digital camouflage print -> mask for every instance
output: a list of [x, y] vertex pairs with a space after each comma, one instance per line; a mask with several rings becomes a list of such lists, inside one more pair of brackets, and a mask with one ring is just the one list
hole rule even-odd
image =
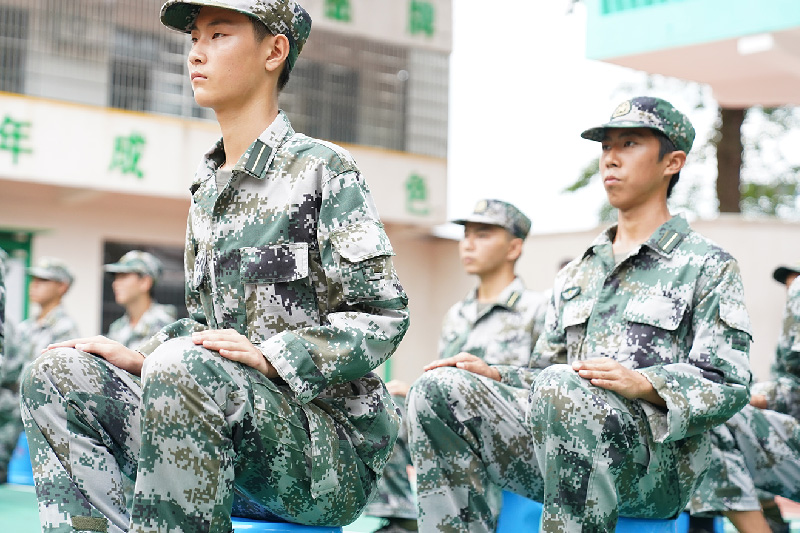
[[[543, 334], [539, 338], [531, 368], [499, 366], [502, 384], [455, 369], [427, 373], [414, 384], [407, 402], [410, 446], [417, 473], [417, 490], [422, 530], [491, 531], [497, 520], [496, 486], [543, 502], [542, 530], [550, 532], [612, 531], [619, 515], [659, 518], [673, 517], [683, 510], [708, 465], [710, 446], [708, 430], [737, 413], [748, 401], [750, 328], [737, 264], [729, 254], [690, 229], [683, 217], [673, 217], [618, 263], [612, 249], [615, 227], [600, 235], [584, 253], [557, 274]], [[667, 404], [666, 410], [643, 401], [630, 401], [581, 379], [566, 362], [605, 356], [643, 374]]]
[[759, 501], [767, 493], [795, 500], [800, 499], [800, 282], [795, 281], [788, 290], [782, 331], [778, 343], [775, 363], [773, 367], [775, 380], [753, 384], [751, 393], [765, 395], [768, 409], [762, 410], [748, 406], [723, 425], [713, 429], [714, 456], [708, 475], [692, 499], [690, 510], [694, 513], [718, 513], [729, 510], [746, 511], [762, 509]]
[[[305, 524], [344, 525], [355, 519], [367, 504], [394, 443], [400, 418], [382, 381], [370, 371], [394, 353], [408, 326], [407, 298], [392, 267], [392, 251], [367, 186], [350, 155], [339, 147], [295, 133], [282, 112], [236, 163], [230, 181], [218, 191], [214, 175], [224, 156], [221, 141], [207, 154], [196, 173], [188, 222], [185, 256], [188, 318], [168, 325], [140, 349], [146, 356], [141, 381], [70, 348], [51, 351], [38, 360], [23, 381], [23, 415], [31, 444], [43, 531], [67, 531], [76, 521], [90, 529], [107, 525], [109, 532], [125, 531], [129, 519], [131, 531], [229, 533], [231, 511], [244, 516], [282, 519]], [[187, 335], [204, 328], [232, 328], [247, 336], [281, 374], [275, 380], [193, 344]]]
[[109, 330], [106, 336], [132, 349], [137, 349], [157, 333], [160, 329], [176, 320], [177, 314], [175, 307], [171, 305], [160, 304], [153, 302], [140, 318], [135, 325], [132, 324], [129, 315], [125, 314], [110, 324]]
[[[481, 358], [490, 364], [528, 366], [543, 324], [539, 319], [547, 305], [543, 295], [535, 291], [526, 289], [523, 280], [517, 276], [501, 293], [496, 301], [484, 307], [477, 302], [477, 289], [471, 290], [464, 299], [453, 305], [444, 318], [439, 345], [438, 358], [447, 358], [464, 351]], [[379, 483], [376, 498], [367, 508], [366, 513], [371, 516], [415, 519], [417, 515], [416, 501], [407, 473], [407, 467], [412, 465], [405, 427], [402, 428], [390, 460]], [[395, 402], [404, 402], [405, 398], [396, 397]]]
[[530, 219], [515, 206], [510, 203], [493, 199], [484, 199], [478, 201], [474, 207], [473, 212], [468, 216], [451, 221], [455, 224], [464, 225], [468, 222], [498, 226], [504, 228], [517, 238], [525, 239], [530, 231], [531, 225]]

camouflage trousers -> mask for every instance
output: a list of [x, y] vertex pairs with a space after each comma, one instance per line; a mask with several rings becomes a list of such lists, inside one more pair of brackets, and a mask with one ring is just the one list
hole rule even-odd
[[[231, 532], [231, 515], [321, 525], [343, 525], [356, 519], [374, 490], [375, 476], [357, 456], [352, 444], [342, 435], [337, 452], [312, 458], [309, 425], [333, 423], [317, 406], [297, 404], [286, 387], [279, 386], [256, 371], [193, 344], [188, 338], [178, 338], [165, 343], [146, 358], [141, 381], [98, 357], [71, 349], [57, 349], [44, 353], [25, 374], [22, 385], [22, 412], [31, 450], [41, 523], [44, 532], [100, 531], [119, 532]], [[331, 464], [338, 478], [337, 490], [314, 492], [315, 470]]]
[[691, 500], [689, 509], [692, 514], [703, 513], [718, 513], [730, 510], [740, 511], [761, 510], [759, 500], [778, 495], [800, 502], [800, 424], [794, 417], [768, 410], [762, 410], [748, 405], [724, 424], [712, 429], [712, 463], [705, 478]]
[[800, 379], [792, 375], [778, 376], [774, 381], [756, 383], [751, 388], [751, 393], [764, 395], [767, 400], [767, 406], [771, 410], [790, 415], [796, 419], [800, 420]]
[[530, 390], [511, 387], [456, 368], [443, 368], [427, 372], [414, 383], [407, 401], [410, 450], [417, 470], [417, 492], [421, 532], [493, 531], [496, 527], [502, 488], [543, 503], [542, 532], [613, 532], [618, 515], [657, 518], [675, 517], [687, 503], [693, 487], [679, 487], [675, 449], [653, 442], [644, 412], [638, 404], [587, 383], [567, 365], [555, 365], [540, 372]]
[[389, 460], [384, 468], [382, 477], [378, 482], [376, 495], [366, 509], [365, 514], [378, 517], [389, 518], [416, 519], [418, 515], [414, 493], [408, 475], [408, 467], [412, 465], [411, 457], [408, 445], [408, 436], [405, 411], [404, 407], [405, 398], [401, 396], [392, 396], [401, 414], [402, 421], [396, 442]]
[[[23, 430], [23, 426], [20, 413], [19, 402], [19, 378], [26, 361], [18, 357], [16, 350], [7, 350], [6, 354], [0, 354], [0, 483], [5, 482], [9, 462], [20, 434]], [[6, 348], [11, 347], [7, 328], [6, 333]]]

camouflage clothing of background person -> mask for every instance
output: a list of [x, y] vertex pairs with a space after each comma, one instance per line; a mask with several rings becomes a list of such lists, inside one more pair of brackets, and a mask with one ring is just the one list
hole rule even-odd
[[[683, 510], [708, 465], [710, 447], [708, 430], [740, 410], [748, 399], [750, 327], [737, 263], [729, 254], [690, 229], [683, 217], [673, 217], [624, 257], [615, 258], [612, 248], [616, 226], [601, 234], [585, 252], [556, 276], [544, 333], [539, 338], [531, 368], [500, 367], [501, 382], [455, 368], [443, 368], [426, 372], [413, 386], [407, 402], [411, 450], [417, 472], [418, 499], [423, 530], [488, 531], [495, 529], [500, 502], [500, 487], [543, 502], [542, 531], [613, 531], [618, 515], [658, 518], [674, 517]], [[667, 405], [665, 409], [641, 400], [628, 400], [621, 395], [593, 385], [565, 364], [597, 357], [610, 358], [644, 375]]]
[[[221, 141], [204, 157], [193, 182], [185, 252], [188, 318], [169, 325], [139, 350], [146, 355], [141, 381], [101, 359], [74, 349], [53, 349], [37, 361], [23, 382], [24, 416], [31, 449], [44, 532], [61, 531], [74, 524], [117, 531], [130, 531], [231, 531], [231, 509], [240, 516], [283, 519], [306, 524], [347, 524], [357, 517], [367, 503], [396, 438], [400, 419], [382, 381], [370, 371], [387, 359], [397, 347], [408, 326], [407, 299], [392, 266], [392, 250], [366, 184], [350, 155], [339, 147], [295, 133], [282, 111], [236, 163], [230, 181], [219, 191], [214, 176], [224, 157]], [[202, 329], [235, 329], [257, 346], [281, 376], [276, 380], [193, 343], [187, 335]]]
[[[501, 294], [496, 302], [483, 306], [477, 300], [477, 288], [470, 291], [465, 299], [452, 306], [444, 319], [439, 345], [439, 358], [450, 357], [464, 350], [482, 358], [490, 364], [527, 366], [531, 359], [534, 347], [541, 331], [536, 320], [546, 304], [541, 293], [526, 289], [521, 278], [517, 277]], [[402, 425], [394, 451], [379, 483], [377, 497], [368, 507], [364, 514], [373, 516], [415, 519], [417, 515], [417, 506], [411, 485], [408, 478], [407, 469], [412, 463], [408, 445], [406, 424]], [[395, 397], [397, 405], [403, 405], [405, 398]]]
[[784, 312], [782, 328], [777, 345], [775, 362], [772, 368], [773, 380], [768, 382], [757, 383], [753, 385], [752, 390], [753, 394], [765, 395], [767, 408], [782, 413], [787, 413], [800, 421], [800, 282], [800, 278], [795, 278], [788, 288], [787, 293], [786, 307]]
[[153, 303], [141, 317], [136, 325], [132, 325], [127, 314], [112, 322], [106, 336], [134, 349], [138, 348], [158, 332], [162, 328], [176, 320], [177, 314], [175, 307], [171, 305]]

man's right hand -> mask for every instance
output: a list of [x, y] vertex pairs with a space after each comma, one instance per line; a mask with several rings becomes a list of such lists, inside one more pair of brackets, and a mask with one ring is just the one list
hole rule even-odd
[[768, 407], [767, 400], [766, 396], [759, 394], [751, 394], [750, 405], [760, 409], [767, 409]]
[[74, 348], [103, 358], [113, 365], [134, 375], [140, 376], [144, 358], [142, 354], [126, 347], [120, 343], [99, 335], [93, 337], [73, 339], [62, 342], [49, 345], [46, 350], [62, 347]]
[[423, 370], [428, 371], [438, 367], [452, 366], [472, 372], [482, 376], [487, 377], [496, 381], [501, 381], [501, 375], [495, 368], [489, 365], [482, 359], [472, 354], [466, 352], [462, 352], [452, 357], [437, 360], [425, 366]]

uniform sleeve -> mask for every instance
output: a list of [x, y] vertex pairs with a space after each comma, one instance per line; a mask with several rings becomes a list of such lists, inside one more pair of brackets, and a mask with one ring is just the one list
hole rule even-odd
[[776, 354], [776, 359], [773, 370], [776, 374], [790, 374], [800, 379], [800, 277], [790, 287], [787, 293], [787, 302], [781, 335], [779, 339]]
[[451, 357], [461, 352], [461, 349], [464, 345], [468, 332], [464, 331], [459, 331], [458, 323], [457, 319], [462, 302], [457, 302], [448, 310], [443, 321], [438, 345], [437, 358], [440, 359]]
[[287, 330], [269, 338], [258, 347], [293, 391], [300, 402], [308, 402], [330, 386], [360, 378], [389, 358], [399, 344], [409, 325], [407, 297], [397, 278], [392, 262], [393, 251], [378, 217], [369, 192], [359, 172], [349, 168], [341, 173], [326, 175], [323, 180], [317, 237], [327, 303], [319, 326]]
[[704, 432], [724, 422], [748, 403], [751, 377], [748, 355], [751, 338], [749, 318], [744, 303], [743, 288], [738, 266], [732, 258], [722, 263], [707, 260], [698, 282], [691, 318], [692, 339], [688, 356], [680, 362], [639, 369], [666, 403], [666, 410], [642, 401], [654, 438], [659, 442], [675, 441]]
[[5, 315], [6, 297], [4, 279], [4, 274], [5, 266], [0, 258], [0, 365], [2, 365], [4, 359], [5, 349]]

